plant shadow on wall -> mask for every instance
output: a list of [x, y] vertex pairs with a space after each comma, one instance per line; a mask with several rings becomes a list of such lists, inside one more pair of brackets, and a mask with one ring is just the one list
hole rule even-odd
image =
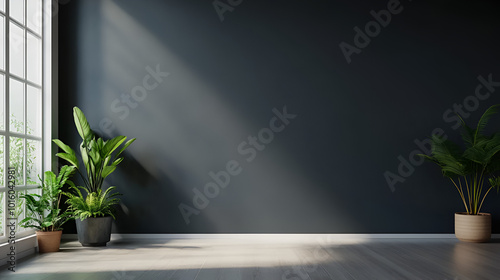
[[177, 206], [180, 198], [186, 201], [192, 197], [182, 191], [182, 183], [175, 181], [169, 177], [168, 173], [176, 173], [176, 177], [186, 177], [190, 174], [180, 175], [186, 172], [176, 167], [175, 161], [171, 163], [169, 159], [163, 158], [162, 166], [169, 169], [166, 173], [163, 168], [157, 171], [151, 170], [147, 170], [135, 159], [131, 158], [109, 181], [109, 184], [115, 185], [119, 185], [120, 191], [127, 194], [121, 199], [123, 203], [122, 207], [118, 207], [117, 216], [126, 216], [126, 219], [118, 219], [115, 225], [118, 232], [123, 233], [172, 233], [176, 232], [183, 233], [187, 231], [194, 232], [216, 231], [207, 219], [202, 219], [188, 227], [185, 224], [181, 215], [179, 215]]
[[460, 116], [462, 128], [462, 139], [464, 143], [464, 148], [442, 136], [432, 135], [431, 140], [432, 146], [431, 155], [419, 154], [424, 158], [437, 164], [441, 169], [443, 175], [449, 179], [458, 192], [465, 208], [466, 212], [462, 213], [455, 213], [455, 233], [458, 239], [463, 241], [480, 242], [488, 241], [491, 236], [491, 214], [480, 212], [486, 197], [494, 187], [500, 190], [500, 179], [498, 175], [500, 171], [500, 131], [489, 135], [482, 134], [491, 117], [499, 111], [500, 104], [489, 107], [484, 113], [475, 128], [468, 127]]

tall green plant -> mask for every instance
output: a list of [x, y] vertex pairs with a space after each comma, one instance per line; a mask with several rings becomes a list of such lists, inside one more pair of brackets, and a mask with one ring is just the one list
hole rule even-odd
[[492, 189], [500, 187], [500, 178], [496, 175], [500, 170], [500, 131], [488, 136], [483, 134], [485, 128], [488, 122], [494, 114], [498, 113], [500, 104], [489, 107], [484, 113], [477, 124], [476, 128], [472, 128], [466, 125], [464, 121], [460, 116], [462, 128], [462, 139], [464, 143], [464, 148], [442, 137], [435, 135], [431, 136], [432, 149], [431, 150], [431, 155], [419, 155], [439, 165], [444, 176], [449, 178], [458, 191], [467, 213], [473, 215], [479, 214], [486, 197]]
[[[107, 140], [97, 137], [91, 129], [89, 124], [84, 114], [78, 107], [73, 107], [73, 114], [75, 125], [82, 140], [80, 145], [81, 159], [85, 168], [80, 168], [80, 163], [74, 150], [60, 140], [57, 139], [53, 140], [64, 152], [55, 154], [71, 164], [79, 172], [85, 186], [71, 187], [72, 193], [64, 193], [68, 198], [67, 202], [69, 206], [68, 212], [72, 218], [78, 218], [82, 220], [89, 217], [95, 217], [107, 215], [114, 217], [112, 206], [118, 203], [117, 193], [111, 193], [116, 187], [111, 187], [103, 192], [102, 187], [105, 178], [114, 172], [119, 164], [123, 161], [123, 157], [120, 157], [124, 150], [135, 141], [135, 138], [126, 141], [127, 137], [120, 136]], [[86, 197], [81, 193], [81, 189], [86, 191]]]
[[[84, 187], [88, 194], [94, 193], [101, 189], [105, 178], [115, 171], [119, 163], [124, 159], [120, 156], [123, 152], [131, 143], [135, 141], [135, 137], [126, 142], [127, 137], [123, 136], [118, 136], [106, 141], [101, 138], [96, 136], [92, 130], [84, 114], [78, 107], [74, 107], [73, 114], [75, 125], [82, 140], [80, 147], [81, 157], [85, 168], [80, 168], [79, 161], [74, 150], [60, 140], [57, 139], [53, 140], [64, 152], [55, 155], [65, 160], [77, 169], [84, 183]], [[116, 150], [121, 147], [119, 151]]]

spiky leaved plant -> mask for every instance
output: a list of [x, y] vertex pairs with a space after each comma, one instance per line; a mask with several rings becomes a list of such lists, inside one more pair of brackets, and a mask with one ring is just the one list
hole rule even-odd
[[444, 176], [449, 178], [458, 191], [465, 207], [467, 213], [471, 215], [478, 215], [486, 197], [491, 190], [500, 186], [500, 178], [496, 175], [500, 170], [500, 131], [488, 136], [483, 134], [485, 127], [492, 116], [498, 112], [500, 103], [487, 109], [481, 117], [475, 129], [466, 125], [463, 119], [459, 116], [462, 127], [462, 137], [464, 144], [464, 148], [451, 141], [436, 135], [431, 136], [432, 149], [431, 150], [431, 155], [420, 154], [422, 157], [439, 165]]
[[100, 189], [95, 192], [89, 193], [85, 198], [82, 194], [80, 190], [86, 188], [73, 186], [69, 188], [75, 192], [71, 193], [64, 193], [68, 198], [65, 202], [70, 205], [67, 210], [73, 218], [77, 218], [83, 220], [90, 217], [109, 216], [115, 218], [113, 206], [119, 203], [119, 199], [115, 197], [121, 194], [117, 193], [111, 193], [116, 187], [111, 187], [105, 190], [104, 192]]

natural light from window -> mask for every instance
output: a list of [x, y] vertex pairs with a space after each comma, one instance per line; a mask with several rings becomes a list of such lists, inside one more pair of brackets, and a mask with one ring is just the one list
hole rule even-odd
[[[26, 193], [39, 193], [37, 186], [44, 167], [43, 154], [42, 150], [43, 146], [44, 129], [43, 116], [45, 88], [43, 70], [44, 39], [47, 35], [43, 25], [46, 14], [43, 0], [0, 0], [0, 183], [0, 244], [6, 241], [8, 232], [5, 225], [13, 218], [17, 218], [16, 238], [23, 237], [33, 232], [19, 227], [19, 222], [27, 215], [24, 200], [18, 197]], [[9, 172], [15, 172], [15, 195], [9, 192]]]

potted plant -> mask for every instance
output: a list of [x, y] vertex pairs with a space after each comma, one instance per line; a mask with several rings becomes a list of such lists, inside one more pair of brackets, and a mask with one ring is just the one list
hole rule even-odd
[[500, 132], [489, 135], [483, 135], [484, 129], [491, 117], [498, 112], [500, 105], [494, 105], [487, 109], [481, 117], [475, 129], [468, 127], [460, 116], [462, 128], [463, 147], [456, 144], [437, 135], [431, 135], [432, 146], [431, 155], [419, 155], [439, 165], [444, 176], [448, 177], [457, 190], [465, 207], [465, 212], [455, 212], [455, 235], [459, 240], [471, 242], [487, 242], [491, 237], [491, 215], [480, 211], [486, 197], [492, 189], [500, 187], [500, 178], [495, 175], [500, 169]]
[[25, 228], [33, 228], [37, 229], [36, 233], [39, 251], [40, 253], [55, 252], [59, 250], [62, 231], [62, 225], [70, 218], [68, 213], [61, 211], [60, 204], [63, 186], [67, 183], [73, 185], [69, 179], [75, 171], [75, 167], [63, 166], [60, 171], [58, 177], [51, 171], [45, 172], [44, 180], [39, 179], [42, 182], [41, 189], [42, 194], [26, 194], [19, 196], [26, 200], [26, 206], [29, 215], [20, 222], [20, 225]]
[[[112, 187], [103, 192], [102, 187], [105, 178], [115, 171], [119, 163], [123, 161], [123, 157], [119, 157], [127, 147], [136, 140], [135, 138], [131, 139], [126, 142], [127, 137], [123, 136], [118, 136], [108, 140], [96, 136], [92, 130], [84, 114], [78, 107], [74, 107], [73, 111], [74, 121], [78, 132], [82, 140], [80, 148], [83, 167], [81, 167], [78, 159], [74, 150], [58, 139], [52, 140], [64, 151], [55, 155], [65, 160], [75, 167], [83, 182], [83, 186], [71, 188], [74, 193], [67, 193], [68, 196], [69, 212], [76, 221], [78, 237], [83, 246], [105, 246], [110, 239], [112, 218], [115, 218], [111, 211], [113, 205], [118, 204], [117, 194], [110, 194], [116, 188]], [[79, 191], [84, 190], [85, 196]]]
[[88, 193], [86, 197], [83, 196], [81, 190], [86, 190], [85, 188], [72, 186], [70, 188], [74, 193], [64, 193], [68, 198], [66, 202], [70, 205], [67, 210], [71, 217], [75, 218], [77, 222], [76, 223], [79, 241], [84, 246], [105, 246], [110, 240], [112, 218], [115, 219], [113, 206], [119, 203], [119, 199], [114, 196], [121, 195], [117, 192], [111, 193], [116, 187], [111, 187], [103, 191], [100, 189], [95, 192]]

